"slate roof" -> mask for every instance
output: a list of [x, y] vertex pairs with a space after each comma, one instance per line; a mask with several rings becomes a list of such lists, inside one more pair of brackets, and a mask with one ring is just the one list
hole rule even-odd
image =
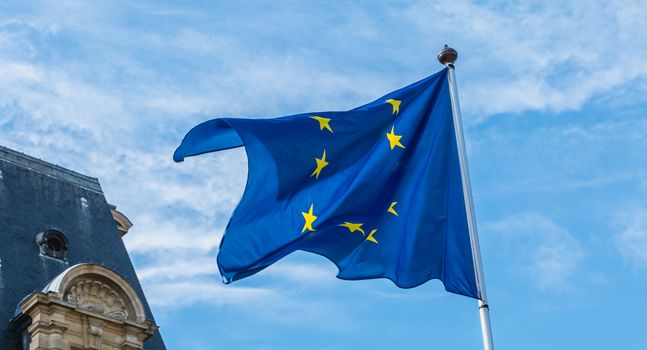
[[[148, 319], [154, 319], [143, 292], [98, 180], [4, 147], [0, 146], [0, 349], [13, 350], [23, 350], [21, 338], [11, 323], [17, 305], [24, 297], [35, 291], [40, 290], [65, 269], [77, 263], [94, 263], [103, 265], [117, 272], [130, 283], [142, 299]], [[36, 235], [49, 229], [54, 229], [64, 233], [69, 241], [67, 262], [41, 255], [36, 240]], [[159, 330], [145, 342], [145, 350], [166, 350]]]

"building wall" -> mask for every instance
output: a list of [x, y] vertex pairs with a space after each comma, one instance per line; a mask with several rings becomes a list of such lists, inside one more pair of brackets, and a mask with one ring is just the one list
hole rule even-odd
[[[147, 319], [154, 320], [126, 250], [97, 179], [87, 177], [4, 148], [0, 146], [0, 349], [22, 349], [21, 338], [10, 322], [21, 299], [33, 292], [41, 289], [67, 268], [75, 264], [89, 262], [106, 266], [124, 277], [133, 287], [143, 302]], [[70, 242], [66, 262], [40, 255], [35, 235], [49, 229], [55, 229], [65, 234]], [[157, 331], [145, 344], [145, 349], [156, 350], [166, 349], [161, 337]]]

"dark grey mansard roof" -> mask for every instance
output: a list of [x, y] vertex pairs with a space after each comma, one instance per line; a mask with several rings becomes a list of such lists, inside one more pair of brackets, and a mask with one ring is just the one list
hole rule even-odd
[[[32, 292], [40, 290], [68, 267], [81, 263], [96, 263], [112, 269], [126, 279], [134, 288], [143, 302], [147, 318], [155, 321], [145, 297], [98, 180], [4, 147], [0, 146], [0, 350], [23, 350], [21, 337], [11, 323], [18, 303]], [[53, 229], [63, 233], [69, 241], [67, 262], [41, 255], [36, 240], [38, 233]], [[165, 345], [158, 331], [145, 342], [146, 350], [165, 350]]]

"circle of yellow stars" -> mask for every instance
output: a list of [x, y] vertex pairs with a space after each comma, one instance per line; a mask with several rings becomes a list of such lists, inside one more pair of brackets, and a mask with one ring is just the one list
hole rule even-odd
[[[363, 228], [363, 223], [344, 222], [338, 226], [347, 228], [350, 233], [358, 232], [365, 236], [365, 240], [376, 244], [380, 244], [374, 236], [378, 229], [372, 229], [367, 236]], [[312, 203], [308, 211], [302, 213], [304, 220], [304, 224], [301, 233], [312, 232], [317, 230], [312, 226], [318, 217], [314, 215], [314, 203]], [[402, 135], [395, 134], [395, 125], [393, 125], [390, 132], [386, 134], [390, 149], [393, 150], [397, 147], [404, 149], [407, 148], [401, 143]], [[326, 150], [324, 149], [321, 158], [315, 158], [316, 167], [310, 176], [318, 180], [322, 170], [330, 164], [326, 158]], [[326, 130], [331, 133], [335, 133], [330, 125], [331, 119], [315, 115], [308, 117], [318, 122], [321, 131]], [[388, 99], [384, 101], [392, 106], [392, 115], [399, 115], [401, 100]], [[389, 205], [386, 211], [393, 215], [398, 216], [395, 206], [399, 203], [395, 201]]]

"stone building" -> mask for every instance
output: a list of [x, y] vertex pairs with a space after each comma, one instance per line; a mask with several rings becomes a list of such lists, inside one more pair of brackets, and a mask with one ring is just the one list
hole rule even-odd
[[133, 224], [113, 206], [108, 204], [97, 179], [88, 177], [0, 146], [0, 350], [84, 350], [88, 349], [107, 350], [165, 350], [165, 346], [121, 238]]

